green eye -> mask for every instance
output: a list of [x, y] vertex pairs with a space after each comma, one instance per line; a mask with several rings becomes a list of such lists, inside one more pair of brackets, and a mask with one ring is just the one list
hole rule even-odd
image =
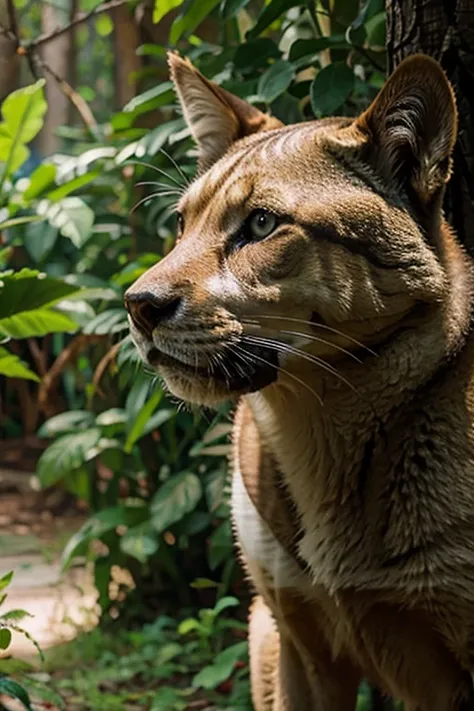
[[264, 209], [257, 209], [251, 215], [248, 224], [251, 235], [254, 239], [259, 240], [268, 236], [277, 226], [277, 219], [276, 215]]

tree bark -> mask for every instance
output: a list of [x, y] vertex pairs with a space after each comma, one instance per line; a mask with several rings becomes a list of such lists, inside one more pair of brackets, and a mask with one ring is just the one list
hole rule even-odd
[[114, 34], [115, 68], [115, 90], [116, 109], [120, 109], [136, 95], [137, 81], [133, 78], [133, 74], [138, 72], [141, 67], [141, 60], [136, 51], [140, 43], [139, 29], [135, 20], [128, 7], [124, 5], [115, 9], [113, 13], [115, 28]]
[[[14, 90], [18, 88], [20, 76], [20, 58], [16, 51], [16, 45], [15, 41], [4, 35], [0, 35], [0, 103]], [[7, 0], [0, 0], [0, 26], [7, 28], [14, 33], [15, 29], [11, 25], [11, 19], [9, 15]]]
[[474, 256], [474, 0], [386, 0], [388, 65], [390, 72], [406, 56], [419, 52], [432, 56], [440, 62], [453, 86], [456, 94], [459, 117], [459, 133], [453, 156], [453, 174], [446, 191], [445, 210], [447, 218], [470, 253]]
[[[41, 153], [48, 156], [60, 149], [61, 139], [56, 135], [56, 131], [60, 126], [68, 123], [70, 116], [69, 100], [63, 92], [55, 78], [45, 71], [46, 85], [46, 96], [48, 107], [43, 128], [40, 135], [39, 146]], [[41, 49], [41, 58], [46, 66], [51, 68], [57, 76], [67, 80], [70, 66], [70, 55], [72, 39], [71, 32], [67, 32], [50, 41], [46, 42]], [[69, 10], [63, 10], [52, 4], [43, 3], [41, 10], [41, 27], [42, 33], [50, 33], [58, 27], [68, 24], [71, 20], [71, 3], [64, 3]]]

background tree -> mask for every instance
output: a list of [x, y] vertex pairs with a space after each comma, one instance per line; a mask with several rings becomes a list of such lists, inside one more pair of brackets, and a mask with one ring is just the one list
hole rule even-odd
[[474, 0], [386, 0], [388, 68], [391, 72], [403, 58], [413, 53], [420, 52], [430, 55], [441, 63], [456, 92], [459, 116], [459, 137], [454, 151], [453, 174], [447, 190], [445, 205], [448, 219], [469, 251], [474, 255]]

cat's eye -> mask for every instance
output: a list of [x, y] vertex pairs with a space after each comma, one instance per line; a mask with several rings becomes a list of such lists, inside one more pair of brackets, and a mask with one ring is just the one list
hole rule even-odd
[[181, 213], [177, 213], [177, 232], [179, 237], [183, 232], [184, 230], [184, 218], [182, 214]]
[[248, 219], [248, 226], [250, 234], [253, 239], [260, 240], [268, 236], [277, 226], [277, 216], [273, 213], [264, 209], [257, 209], [252, 213]]

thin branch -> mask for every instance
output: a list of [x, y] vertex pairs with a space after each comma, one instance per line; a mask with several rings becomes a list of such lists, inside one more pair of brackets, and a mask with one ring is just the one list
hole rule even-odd
[[44, 72], [48, 73], [57, 83], [60, 89], [63, 93], [73, 104], [75, 106], [87, 128], [94, 134], [98, 127], [98, 124], [88, 104], [83, 98], [65, 79], [61, 77], [47, 64], [36, 55], [35, 60]]
[[108, 0], [88, 12], [79, 14], [72, 22], [49, 33], [40, 35], [36, 39], [24, 44], [24, 48], [29, 52], [36, 49], [45, 44], [70, 31], [71, 29], [80, 24], [86, 22], [93, 17], [126, 4], [129, 0]]

